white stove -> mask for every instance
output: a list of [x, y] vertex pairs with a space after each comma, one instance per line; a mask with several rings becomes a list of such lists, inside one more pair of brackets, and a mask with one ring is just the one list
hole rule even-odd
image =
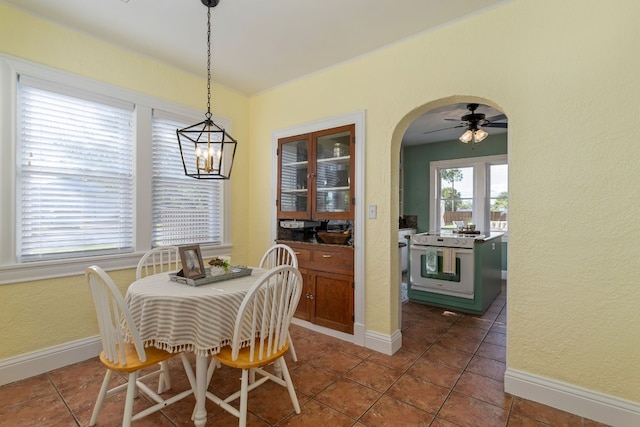
[[[474, 248], [476, 239], [486, 237], [482, 235], [475, 235], [452, 233], [427, 233], [411, 235], [410, 254], [410, 272], [409, 277], [410, 287], [409, 298], [417, 292], [425, 292], [462, 298], [469, 300], [474, 299]], [[450, 267], [444, 269], [445, 259], [452, 260], [455, 266], [452, 272]]]
[[477, 235], [450, 233], [431, 233], [427, 232], [425, 233], [421, 233], [411, 236], [411, 245], [444, 247], [455, 248], [473, 248], [476, 239], [480, 239], [486, 237], [483, 235]]

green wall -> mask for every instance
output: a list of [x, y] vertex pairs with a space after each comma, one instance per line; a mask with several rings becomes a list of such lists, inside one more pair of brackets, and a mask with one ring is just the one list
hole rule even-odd
[[429, 189], [431, 184], [429, 174], [430, 162], [435, 161], [507, 154], [507, 134], [500, 135], [490, 136], [478, 145], [464, 144], [457, 140], [411, 146], [403, 146], [403, 168], [404, 178], [403, 193], [404, 197], [403, 206], [403, 215], [416, 215], [418, 219], [418, 232], [424, 232], [429, 231]]

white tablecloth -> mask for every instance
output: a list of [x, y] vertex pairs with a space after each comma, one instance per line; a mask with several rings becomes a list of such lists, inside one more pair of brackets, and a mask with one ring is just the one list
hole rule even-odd
[[154, 346], [172, 352], [189, 351], [201, 356], [217, 354], [221, 348], [229, 344], [232, 337], [235, 317], [241, 303], [247, 292], [266, 270], [254, 267], [252, 275], [195, 287], [171, 281], [168, 274], [152, 275], [136, 281], [130, 285], [125, 298], [135, 323], [139, 328], [141, 339], [146, 346]]

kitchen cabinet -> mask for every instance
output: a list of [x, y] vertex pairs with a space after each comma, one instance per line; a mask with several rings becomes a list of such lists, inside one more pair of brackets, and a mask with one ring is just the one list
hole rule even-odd
[[295, 316], [299, 318], [321, 326], [347, 333], [353, 333], [354, 313], [354, 297], [353, 264], [354, 256], [353, 247], [338, 245], [329, 245], [287, 241], [278, 243], [285, 243], [292, 247], [298, 259], [299, 269], [303, 278], [303, 286], [302, 293]]
[[278, 187], [276, 204], [278, 219], [327, 220], [353, 220], [354, 194], [354, 138], [355, 124], [279, 139], [278, 144]]

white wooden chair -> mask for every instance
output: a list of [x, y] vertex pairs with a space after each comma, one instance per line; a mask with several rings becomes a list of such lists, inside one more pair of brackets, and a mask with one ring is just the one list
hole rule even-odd
[[[298, 261], [294, 250], [290, 246], [283, 244], [276, 244], [268, 249], [263, 256], [259, 265], [260, 268], [270, 269], [282, 265], [289, 265], [298, 268]], [[293, 342], [289, 335], [289, 347], [292, 359], [295, 363], [298, 361]]]
[[[151, 249], [145, 253], [138, 263], [136, 271], [136, 281], [146, 276], [179, 270], [180, 266], [180, 259], [179, 248], [176, 246], [164, 246]], [[158, 395], [167, 390], [171, 389], [171, 383], [169, 370], [166, 360], [159, 364], [164, 373], [160, 377], [158, 385]]]
[[[288, 348], [288, 329], [299, 301], [302, 290], [302, 278], [298, 270], [291, 266], [279, 266], [267, 271], [249, 291], [243, 300], [236, 316], [232, 341], [230, 345], [222, 348], [215, 358], [225, 365], [242, 370], [241, 389], [233, 394], [223, 399], [208, 391], [206, 397], [239, 418], [239, 427], [246, 427], [248, 392], [270, 380], [286, 388], [296, 413], [300, 414], [300, 407], [284, 356]], [[269, 363], [276, 363], [281, 371], [282, 378], [263, 369]], [[249, 371], [262, 376], [249, 384]], [[240, 399], [239, 410], [229, 403]], [[215, 369], [215, 363], [210, 363], [209, 379]]]
[[270, 269], [277, 266], [284, 265], [289, 265], [298, 268], [298, 262], [297, 257], [294, 251], [290, 246], [283, 244], [276, 244], [268, 249], [263, 256], [259, 265], [262, 268]]
[[150, 275], [179, 270], [180, 261], [179, 248], [176, 246], [164, 246], [153, 248], [145, 253], [138, 263], [136, 271], [136, 280], [137, 280]]
[[[127, 388], [122, 425], [128, 427], [132, 421], [142, 418], [192, 394], [195, 387], [195, 378], [190, 364], [184, 353], [180, 354], [191, 388], [165, 400], [144, 383], [146, 379], [165, 375], [161, 369], [140, 375], [140, 371], [179, 355], [152, 347], [145, 348], [140, 338], [139, 333], [126, 304], [119, 290], [108, 275], [100, 267], [90, 266], [85, 273], [95, 304], [103, 350], [100, 355], [100, 359], [107, 369], [101, 388], [96, 401], [89, 425], [94, 427], [105, 397]], [[140, 390], [156, 403], [152, 406], [133, 415], [133, 402]], [[108, 389], [114, 371], [128, 375], [127, 383]], [[124, 338], [127, 333], [130, 343]]]

